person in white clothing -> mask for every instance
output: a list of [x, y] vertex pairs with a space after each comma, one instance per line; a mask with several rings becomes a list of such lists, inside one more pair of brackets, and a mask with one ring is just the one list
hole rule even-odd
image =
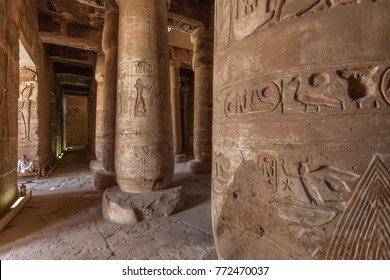
[[18, 160], [17, 168], [17, 172], [20, 173], [32, 172], [33, 170], [33, 164], [32, 160], [31, 162], [27, 160], [26, 155], [22, 155], [21, 159]]

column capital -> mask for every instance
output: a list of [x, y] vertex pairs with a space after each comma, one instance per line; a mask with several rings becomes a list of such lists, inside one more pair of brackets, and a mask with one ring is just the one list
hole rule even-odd
[[180, 68], [181, 64], [180, 60], [179, 60], [175, 51], [173, 47], [170, 47], [169, 52], [169, 57], [170, 67], [179, 68]]
[[105, 0], [105, 10], [106, 14], [108, 12], [117, 12], [119, 9], [118, 5], [117, 0]]
[[203, 66], [213, 66], [213, 36], [210, 31], [206, 29], [202, 26], [195, 30], [191, 35], [191, 41], [194, 45], [193, 56], [193, 69]]
[[105, 14], [105, 18], [103, 30], [102, 41], [102, 48], [105, 53], [110, 49], [115, 48], [117, 48], [118, 44], [118, 29], [119, 13], [119, 9], [117, 5], [115, 0], [106, 0], [105, 3], [105, 7], [106, 9]]

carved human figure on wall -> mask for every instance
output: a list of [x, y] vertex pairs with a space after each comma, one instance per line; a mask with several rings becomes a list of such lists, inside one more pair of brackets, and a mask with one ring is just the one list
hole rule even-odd
[[151, 109], [151, 104], [154, 97], [153, 94], [155, 91], [155, 80], [152, 78], [146, 77], [142, 77], [140, 78], [139, 78], [134, 86], [135, 87], [137, 91], [135, 104], [134, 111], [134, 116], [149, 116], [149, 114], [152, 108]]
[[20, 93], [20, 105], [19, 109], [21, 121], [23, 125], [23, 137], [20, 137], [21, 140], [29, 140], [30, 138], [30, 125], [31, 105], [30, 100], [36, 87], [37, 82], [37, 76], [36, 72], [30, 69], [27, 69], [32, 72], [33, 76], [31, 81], [27, 81], [22, 83], [23, 88]]

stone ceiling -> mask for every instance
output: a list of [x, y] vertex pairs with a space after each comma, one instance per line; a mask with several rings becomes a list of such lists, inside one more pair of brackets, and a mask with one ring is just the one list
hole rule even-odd
[[[93, 70], [96, 59], [96, 52], [100, 49], [102, 32], [104, 21], [104, 0], [33, 0], [37, 9], [39, 20], [39, 30], [41, 39], [44, 44], [49, 59], [53, 62], [58, 82], [60, 83], [65, 93], [79, 95], [88, 95], [93, 77]], [[208, 26], [210, 18], [210, 6], [213, 5], [214, 0], [172, 0], [168, 20], [169, 28], [190, 34], [197, 28], [203, 24]]]

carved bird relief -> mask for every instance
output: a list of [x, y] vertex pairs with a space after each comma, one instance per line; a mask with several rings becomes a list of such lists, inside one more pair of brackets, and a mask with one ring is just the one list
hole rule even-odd
[[340, 105], [341, 101], [337, 99], [333, 98], [321, 93], [313, 91], [302, 92], [301, 89], [301, 79], [299, 75], [295, 77], [294, 77], [289, 84], [296, 82], [297, 84], [296, 91], [294, 97], [295, 100], [305, 105], [305, 112], [309, 111], [308, 110], [308, 106], [311, 105], [316, 107], [318, 113], [320, 110], [320, 106], [336, 107]]

